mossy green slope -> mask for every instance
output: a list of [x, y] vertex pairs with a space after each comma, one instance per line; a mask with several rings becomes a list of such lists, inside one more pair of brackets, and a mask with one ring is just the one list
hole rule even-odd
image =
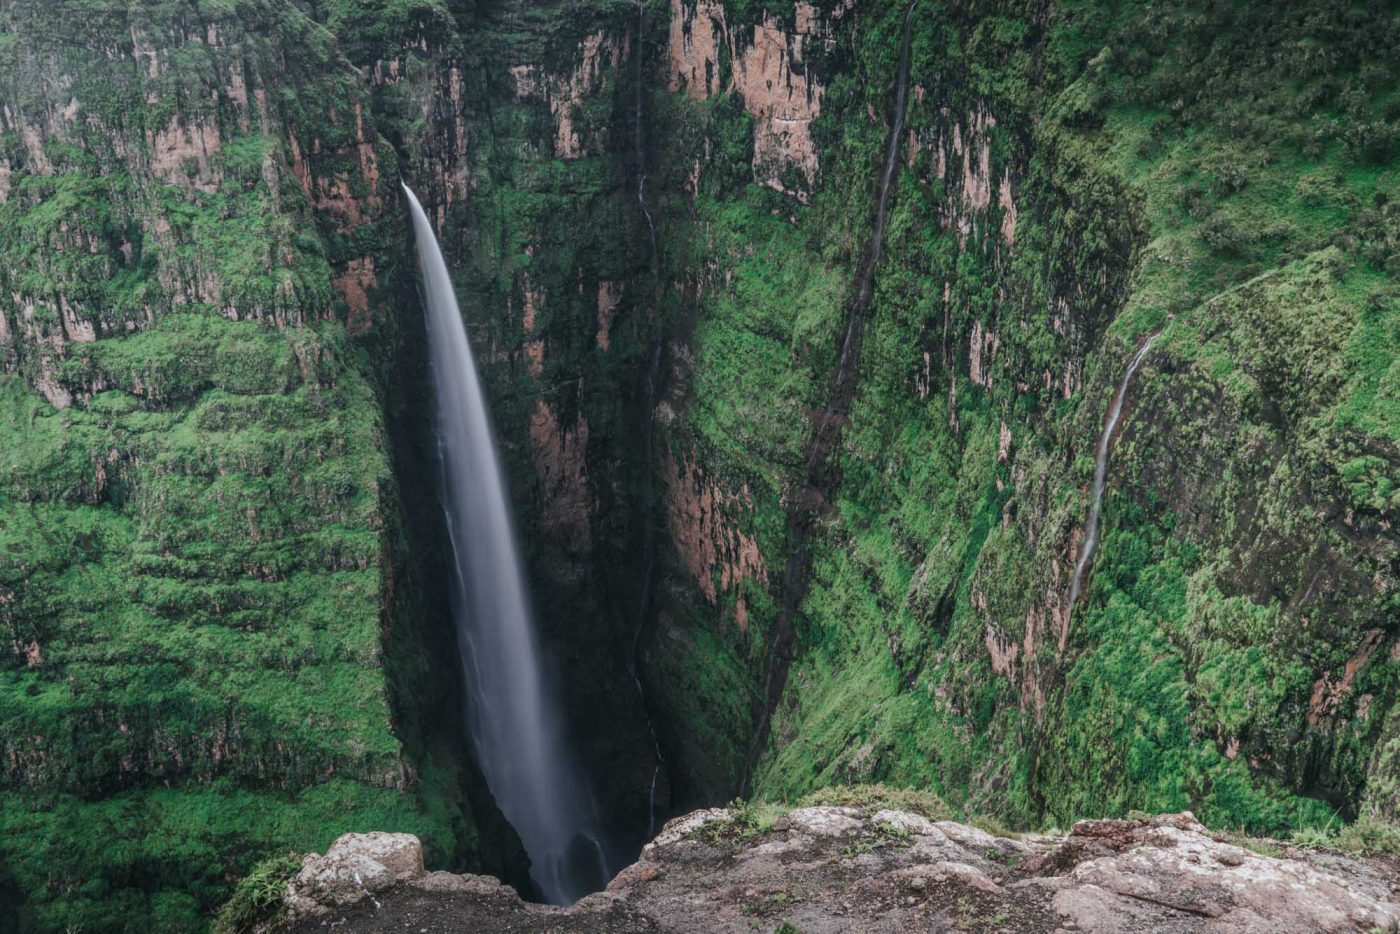
[[[341, 832], [389, 827], [420, 833], [437, 859], [471, 861], [477, 845], [455, 752], [432, 759], [425, 713], [445, 689], [423, 673], [425, 646], [403, 614], [413, 608], [375, 366], [393, 351], [404, 238], [394, 207], [395, 153], [375, 134], [363, 85], [329, 32], [292, 3], [245, 0], [223, 4], [13, 3], [0, 14], [0, 98], [4, 103], [0, 294], [0, 618], [7, 650], [0, 661], [0, 862], [25, 904], [3, 920], [47, 930], [200, 930], [240, 875], [268, 852], [322, 848]], [[389, 682], [385, 668], [419, 673], [417, 697]]]
[[[1379, 4], [1220, 4], [1168, 11], [1098, 3], [1062, 3], [1044, 13], [1011, 3], [925, 3], [916, 18], [910, 133], [841, 461], [842, 481], [826, 513], [800, 629], [801, 650], [754, 787], [782, 799], [835, 782], [881, 780], [935, 789], [956, 807], [1028, 824], [1189, 805], [1214, 822], [1270, 833], [1394, 799], [1386, 721], [1395, 693], [1397, 423], [1392, 386], [1397, 342], [1395, 177], [1387, 171], [1396, 128], [1395, 17]], [[900, 10], [888, 8], [837, 25], [835, 50], [807, 66], [828, 81], [822, 115], [814, 125], [823, 175], [805, 206], [706, 168], [689, 213], [724, 281], [694, 307], [696, 360], [683, 420], [671, 432], [733, 490], [746, 483], [754, 506], [737, 518], [757, 535], [770, 570], [786, 560], [777, 504], [795, 489], [791, 455], [807, 438], [800, 419], [828, 373], [839, 297], [811, 309], [787, 280], [849, 279], [883, 139]], [[692, 622], [705, 633], [663, 676], [700, 695], [676, 731], [746, 730], [714, 676], [738, 664], [759, 670], [773, 603], [751, 599], [746, 632], [724, 615]], [[1136, 345], [1156, 330], [1164, 331], [1133, 387], [1111, 464], [1103, 544], [1084, 600], [1069, 614], [1066, 600], [1103, 413]], [[728, 120], [725, 96], [698, 104], [674, 98], [677, 123], [715, 149], [742, 151], [750, 126]], [[742, 217], [735, 239], [761, 258], [750, 264], [713, 234]], [[762, 315], [764, 289], [783, 289], [775, 320]], [[760, 433], [766, 413], [788, 411], [779, 432]], [[751, 23], [758, 15], [725, 3], [726, 16]]]

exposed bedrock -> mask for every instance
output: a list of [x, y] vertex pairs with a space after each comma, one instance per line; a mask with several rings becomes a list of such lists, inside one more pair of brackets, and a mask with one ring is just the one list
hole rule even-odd
[[677, 818], [604, 890], [565, 910], [528, 904], [493, 878], [424, 871], [417, 841], [408, 835], [347, 835], [322, 856], [310, 855], [287, 889], [288, 927], [297, 931], [478, 931], [745, 932], [755, 930], [898, 932], [967, 930], [1137, 932], [1276, 932], [1282, 934], [1393, 929], [1400, 921], [1400, 899], [1393, 862], [1358, 859], [1249, 841], [1254, 850], [1205, 830], [1188, 811], [1141, 820], [1082, 820], [1067, 834], [1000, 837], [971, 826], [900, 810], [818, 806], [794, 809], [752, 825], [744, 813], [715, 808]]

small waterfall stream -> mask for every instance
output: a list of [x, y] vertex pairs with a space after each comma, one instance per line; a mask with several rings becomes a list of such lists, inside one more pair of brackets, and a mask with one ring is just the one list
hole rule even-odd
[[[638, 610], [628, 663], [629, 670], [635, 684], [656, 760], [649, 785], [647, 841], [651, 840], [657, 832], [657, 784], [666, 760], [647, 703], [647, 698], [640, 671], [639, 652], [649, 610], [654, 562], [654, 522], [650, 514], [655, 466], [655, 415], [659, 373], [664, 339], [659, 333], [653, 341], [643, 392], [647, 407], [647, 426], [645, 440], [644, 474], [646, 514], [644, 520]], [[646, 192], [647, 174], [644, 117], [645, 0], [636, 0], [634, 94], [634, 156], [636, 164], [636, 200], [648, 229], [650, 249], [650, 262], [654, 292], [654, 307], [660, 304], [661, 291], [660, 260], [656, 222], [647, 205]]]
[[1144, 342], [1130, 362], [1110, 406], [1106, 425], [1097, 445], [1094, 476], [1083, 550], [1074, 569], [1070, 587], [1069, 608], [1071, 613], [1081, 594], [1083, 579], [1091, 563], [1097, 547], [1103, 494], [1105, 487], [1107, 466], [1113, 433], [1120, 419], [1130, 384], [1155, 340], [1155, 334]]
[[611, 877], [597, 831], [587, 785], [565, 748], [562, 719], [544, 669], [488, 410], [448, 270], [429, 220], [412, 191], [404, 186], [416, 241], [427, 322], [446, 515], [455, 560], [454, 607], [465, 687], [466, 718], [477, 759], [499, 808], [517, 832], [531, 861], [531, 877], [548, 901], [563, 905], [601, 887]]

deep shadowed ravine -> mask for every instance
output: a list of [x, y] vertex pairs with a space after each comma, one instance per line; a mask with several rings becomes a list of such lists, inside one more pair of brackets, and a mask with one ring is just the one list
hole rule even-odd
[[[1050, 930], [1128, 916], [1142, 930], [1332, 916], [1315, 870], [1388, 886], [1383, 854], [1400, 851], [1400, 63], [1400, 18], [1378, 0], [1140, 4], [1092, 0], [218, 0], [0, 3], [0, 928], [26, 934], [260, 934], [297, 900], [298, 926], [429, 916], [580, 929], [595, 921], [707, 930], [923, 929], [948, 912], [954, 927]], [[1231, 893], [1081, 881], [1180, 831], [1200, 863], [1153, 850], [1154, 880], [1233, 879]], [[1386, 926], [1371, 888], [1336, 924]], [[1088, 822], [1056, 844], [1033, 835]]]

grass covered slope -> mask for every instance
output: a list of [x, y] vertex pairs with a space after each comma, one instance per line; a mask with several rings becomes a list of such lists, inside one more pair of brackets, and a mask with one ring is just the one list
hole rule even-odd
[[427, 665], [423, 619], [408, 620], [413, 601], [372, 351], [391, 355], [403, 233], [395, 211], [395, 154], [374, 132], [361, 83], [330, 34], [292, 3], [243, 0], [225, 4], [13, 3], [0, 16], [0, 193], [0, 628], [0, 878], [7, 893], [0, 928], [198, 931], [241, 874], [270, 852], [322, 847], [344, 830], [390, 826], [419, 832], [438, 857], [471, 862], [477, 839], [465, 801], [455, 720], [442, 718], [452, 746], [433, 745], [437, 702], [452, 692]]
[[[1400, 471], [1394, 380], [1400, 323], [1397, 289], [1395, 16], [1381, 5], [1220, 3], [1168, 10], [1096, 2], [1059, 4], [1042, 13], [1014, 3], [923, 4], [916, 16], [908, 135], [835, 492], [826, 508], [799, 630], [801, 647], [754, 788], [787, 801], [832, 782], [881, 780], [935, 789], [956, 808], [1031, 824], [1190, 806], [1212, 823], [1271, 833], [1394, 808], [1397, 581], [1396, 486]], [[705, 166], [683, 206], [712, 266], [695, 303], [694, 374], [673, 436], [733, 495], [732, 521], [757, 541], [769, 574], [745, 617], [705, 618], [665, 675], [712, 697], [681, 714], [680, 732], [743, 727], [700, 674], [761, 667], [787, 545], [765, 520], [801, 482], [772, 439], [800, 451], [812, 392], [829, 373], [836, 299], [814, 311], [786, 281], [803, 268], [852, 277], [888, 120], [899, 10], [867, 10], [833, 21], [831, 42], [805, 64], [826, 88], [813, 130], [822, 170], [804, 205]], [[1111, 462], [1102, 543], [1083, 601], [1069, 611], [1069, 576], [1082, 541], [1094, 447], [1110, 397], [1141, 340], [1162, 331], [1132, 389]], [[713, 151], [740, 151], [759, 134], [733, 118], [721, 55], [719, 91], [698, 104], [676, 99], [680, 123]], [[779, 262], [749, 264], [718, 235], [738, 219], [737, 241], [787, 244]], [[779, 433], [755, 434], [754, 410], [792, 412]], [[741, 58], [750, 11], [724, 3]], [[681, 6], [692, 43], [703, 39], [705, 9]], [[769, 320], [764, 288], [783, 297]]]
[[[0, 707], [5, 736], [4, 857], [39, 918], [53, 926], [187, 929], [225, 897], [228, 878], [271, 849], [321, 847], [341, 831], [366, 826], [414, 826], [442, 854], [456, 851], [448, 814], [430, 815], [409, 791], [416, 778], [393, 731], [381, 631], [386, 496], [391, 490], [374, 397], [339, 324], [281, 332], [215, 317], [169, 316], [138, 337], [87, 345], [93, 355], [135, 352], [150, 365], [157, 344], [176, 351], [166, 375], [206, 386], [184, 405], [159, 405], [116, 387], [59, 413], [11, 376], [3, 388], [3, 618], [12, 639]], [[249, 355], [243, 370], [212, 363], [219, 350]]]

